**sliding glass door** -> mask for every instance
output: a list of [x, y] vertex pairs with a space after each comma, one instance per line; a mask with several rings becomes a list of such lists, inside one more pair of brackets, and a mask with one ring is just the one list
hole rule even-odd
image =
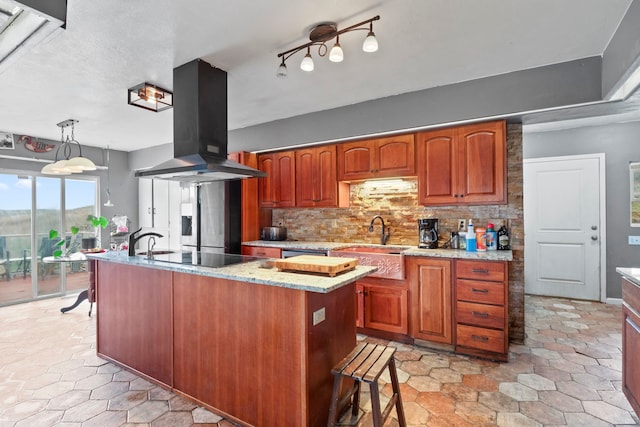
[[32, 189], [33, 177], [10, 174], [0, 173], [0, 221], [0, 304], [5, 304], [33, 299], [34, 292], [31, 279]]
[[[85, 262], [69, 263], [44, 263], [43, 258], [53, 256], [55, 241], [49, 240], [49, 231], [55, 228], [64, 239], [77, 238], [77, 250], [81, 249], [81, 237], [94, 237], [96, 231], [87, 224], [87, 215], [98, 215], [97, 203], [98, 185], [97, 178], [88, 176], [80, 178], [28, 175], [0, 171], [0, 264], [0, 305], [4, 305], [31, 300], [40, 297], [59, 295], [86, 289], [88, 284], [88, 275]], [[71, 226], [76, 226], [82, 230], [77, 236], [71, 236]]]

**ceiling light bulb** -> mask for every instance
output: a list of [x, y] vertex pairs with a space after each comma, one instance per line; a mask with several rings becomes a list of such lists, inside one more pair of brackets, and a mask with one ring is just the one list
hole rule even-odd
[[342, 50], [338, 40], [336, 40], [336, 44], [334, 45], [330, 51], [329, 58], [330, 61], [335, 62], [342, 62], [344, 58], [343, 50]]
[[283, 61], [280, 65], [277, 70], [276, 76], [280, 78], [286, 78], [288, 73], [287, 72], [287, 68], [283, 59]]
[[307, 52], [307, 53], [301, 62], [300, 67], [303, 71], [305, 71], [309, 72], [314, 70], [314, 63], [312, 58], [309, 52]]
[[363, 44], [362, 48], [364, 52], [370, 53], [375, 52], [378, 50], [378, 44], [377, 40], [373, 31], [370, 31], [364, 41]]

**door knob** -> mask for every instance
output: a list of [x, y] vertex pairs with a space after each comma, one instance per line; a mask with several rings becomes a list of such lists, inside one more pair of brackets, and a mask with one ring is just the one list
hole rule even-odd
[[593, 230], [597, 230], [597, 226], [596, 225], [592, 225], [591, 228]]
[[595, 241], [598, 240], [598, 236], [594, 235], [592, 235], [591, 238], [591, 240]]

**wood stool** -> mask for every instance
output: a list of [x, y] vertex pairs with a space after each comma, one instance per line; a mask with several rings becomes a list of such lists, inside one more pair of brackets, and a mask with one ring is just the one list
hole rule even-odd
[[[334, 427], [339, 417], [348, 407], [350, 402], [352, 409], [352, 416], [357, 417], [359, 408], [360, 388], [361, 381], [368, 383], [370, 388], [373, 422], [373, 427], [382, 427], [395, 404], [400, 427], [406, 427], [406, 423], [401, 398], [394, 358], [395, 348], [382, 345], [360, 342], [355, 349], [330, 371], [334, 376], [334, 384], [328, 422], [328, 427]], [[392, 386], [393, 394], [385, 409], [381, 413], [378, 378], [388, 367]], [[352, 378], [355, 382], [346, 395], [340, 400], [342, 385], [344, 377]]]

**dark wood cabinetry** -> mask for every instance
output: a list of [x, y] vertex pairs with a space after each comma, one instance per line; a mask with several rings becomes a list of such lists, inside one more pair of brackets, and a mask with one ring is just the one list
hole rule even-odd
[[393, 177], [416, 176], [415, 161], [415, 139], [414, 134], [405, 134], [396, 136], [338, 144], [338, 180], [346, 181]]
[[408, 334], [408, 291], [404, 282], [394, 280], [378, 279], [373, 278], [358, 281], [356, 287], [357, 304], [358, 308], [357, 313], [357, 327], [371, 329], [400, 334]]
[[638, 354], [640, 354], [640, 287], [626, 279], [622, 279], [622, 292], [623, 302], [622, 311], [623, 315], [622, 324], [622, 386], [623, 392], [634, 410], [636, 414], [640, 415], [640, 371], [637, 366]]
[[407, 257], [407, 272], [411, 295], [411, 337], [444, 344], [453, 344], [452, 324], [451, 267], [452, 262], [450, 259], [419, 257]]
[[498, 121], [451, 128], [447, 128], [417, 133], [418, 182], [419, 202], [425, 205], [489, 204], [506, 204], [506, 125], [504, 121]]
[[348, 205], [348, 188], [345, 189], [345, 184], [339, 183], [337, 179], [336, 156], [336, 145], [330, 145], [311, 148], [296, 150], [296, 174], [295, 178], [296, 206], [301, 207], [334, 207]]
[[98, 262], [97, 275], [97, 309], [98, 313], [97, 332], [97, 352], [100, 356], [123, 363], [138, 372], [156, 380], [168, 387], [173, 387], [173, 322], [171, 316], [160, 315], [160, 313], [172, 313], [172, 272], [169, 271]]
[[[241, 185], [242, 194], [241, 199], [242, 206], [241, 213], [241, 241], [250, 241], [260, 239], [260, 214], [258, 206], [258, 178], [248, 178], [242, 180]], [[230, 159], [242, 164], [256, 169], [258, 165], [256, 154], [247, 152], [236, 152], [228, 154]]]
[[258, 155], [258, 169], [267, 173], [268, 176], [264, 178], [258, 178], [259, 182], [259, 206], [265, 208], [274, 208], [295, 207], [295, 151], [287, 151]]
[[282, 254], [282, 250], [280, 248], [253, 246], [242, 245], [241, 250], [241, 254], [251, 256], [273, 258], [281, 258]]
[[455, 260], [455, 292], [456, 306], [455, 310], [456, 326], [456, 352], [506, 361], [508, 356], [508, 268], [506, 262], [498, 261]]

